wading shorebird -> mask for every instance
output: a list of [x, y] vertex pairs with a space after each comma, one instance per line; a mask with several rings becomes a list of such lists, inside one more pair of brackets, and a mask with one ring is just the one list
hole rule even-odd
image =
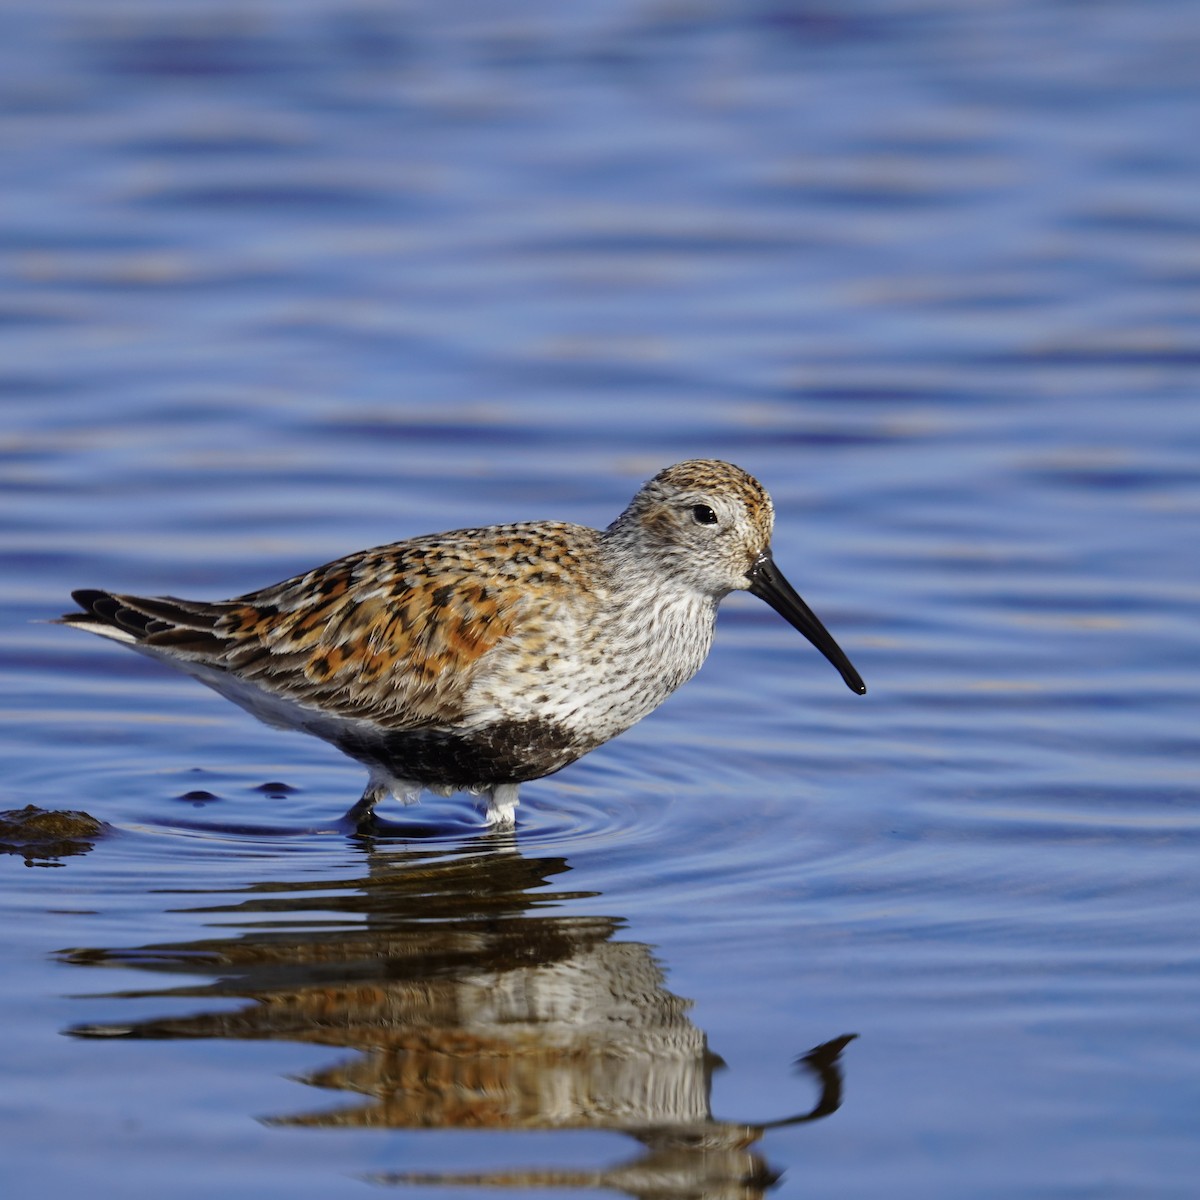
[[748, 473], [727, 462], [695, 459], [668, 467], [645, 484], [606, 531], [548, 520], [432, 534], [358, 552], [274, 585], [227, 601], [207, 602], [89, 590], [72, 592], [80, 609], [60, 621], [112, 639], [188, 673], [270, 725], [304, 731], [324, 739], [369, 768], [369, 784], [346, 818], [368, 825], [375, 805], [390, 794], [409, 804], [425, 789], [445, 795], [462, 790], [487, 797], [487, 824], [512, 828], [520, 784], [558, 771], [639, 721], [698, 671], [710, 650], [719, 602], [738, 589], [763, 599], [819, 649], [858, 695], [867, 689], [846, 655], [774, 564], [770, 547], [774, 510], [768, 492]]

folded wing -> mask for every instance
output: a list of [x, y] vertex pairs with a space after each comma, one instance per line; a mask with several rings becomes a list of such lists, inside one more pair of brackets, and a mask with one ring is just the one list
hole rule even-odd
[[200, 676], [224, 671], [285, 701], [395, 729], [416, 728], [459, 720], [467, 691], [496, 645], [513, 634], [522, 605], [522, 590], [515, 579], [491, 572], [478, 546], [448, 544], [444, 537], [434, 545], [419, 540], [352, 555], [271, 587], [224, 602], [206, 603], [167, 597], [148, 598], [96, 590], [73, 592], [82, 612], [65, 615], [63, 621], [127, 643]]

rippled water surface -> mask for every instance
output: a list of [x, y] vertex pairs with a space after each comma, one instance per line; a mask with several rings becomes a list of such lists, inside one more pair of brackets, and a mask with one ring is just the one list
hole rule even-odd
[[[52, 2], [0, 13], [5, 188], [0, 224], [0, 809], [87, 812], [99, 826], [35, 830], [30, 812], [4, 831], [0, 1176], [5, 1196], [342, 1197], [386, 1186], [425, 1195], [622, 1193], [633, 1196], [1192, 1197], [1200, 1168], [1200, 686], [1200, 399], [1200, 15], [1192, 3], [506, 4]], [[268, 729], [192, 682], [118, 647], [50, 623], [77, 585], [216, 598], [245, 591], [357, 548], [457, 525], [545, 517], [606, 525], [648, 474], [693, 455], [731, 458], [774, 493], [777, 561], [837, 636], [871, 687], [861, 699], [780, 618], [746, 595], [726, 602], [713, 655], [700, 676], [626, 736], [524, 792], [517, 837], [486, 837], [467, 797], [392, 809], [389, 835], [357, 839], [334, 827], [364, 774], [321, 743]]]

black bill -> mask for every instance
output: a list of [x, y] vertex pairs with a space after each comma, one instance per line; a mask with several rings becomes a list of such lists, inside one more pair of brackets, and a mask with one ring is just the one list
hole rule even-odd
[[845, 654], [821, 622], [791, 586], [767, 553], [763, 555], [748, 572], [750, 583], [749, 592], [767, 603], [810, 641], [836, 668], [849, 688], [857, 694], [865, 694], [867, 689], [863, 681]]

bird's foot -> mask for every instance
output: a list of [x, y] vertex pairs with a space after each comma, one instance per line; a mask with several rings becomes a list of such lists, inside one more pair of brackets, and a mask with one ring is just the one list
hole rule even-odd
[[342, 819], [343, 823], [359, 831], [369, 830], [376, 822], [374, 811], [375, 806], [388, 795], [388, 788], [370, 782], [359, 800], [347, 812]]

